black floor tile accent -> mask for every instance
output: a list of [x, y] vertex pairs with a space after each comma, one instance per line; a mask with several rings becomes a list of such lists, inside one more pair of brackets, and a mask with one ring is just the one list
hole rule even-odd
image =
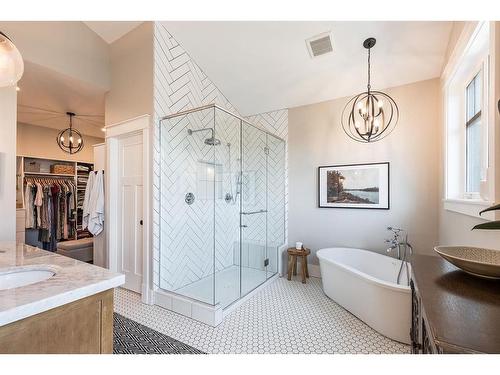
[[113, 353], [116, 354], [205, 354], [205, 353], [188, 345], [174, 339], [118, 314], [114, 312], [114, 344]]

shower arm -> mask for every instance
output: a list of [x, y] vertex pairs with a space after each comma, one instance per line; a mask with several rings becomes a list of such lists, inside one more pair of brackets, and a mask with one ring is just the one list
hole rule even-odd
[[204, 128], [202, 129], [195, 129], [197, 130], [188, 129], [188, 134], [191, 135], [194, 133], [210, 130], [211, 132], [211, 136], [213, 139], [215, 135], [214, 133], [214, 129], [212, 128]]

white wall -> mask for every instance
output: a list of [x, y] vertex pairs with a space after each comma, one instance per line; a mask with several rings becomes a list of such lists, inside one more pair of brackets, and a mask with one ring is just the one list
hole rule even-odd
[[[385, 251], [384, 238], [388, 238], [387, 226], [392, 225], [407, 229], [416, 252], [430, 254], [438, 239], [438, 196], [439, 120], [439, 80], [435, 79], [387, 89], [387, 93], [394, 98], [400, 109], [400, 120], [393, 133], [383, 140], [372, 144], [360, 144], [349, 139], [343, 132], [340, 120], [341, 112], [348, 98], [340, 99], [289, 109], [289, 244], [301, 241], [314, 252], [322, 247], [343, 246], [364, 248], [379, 251]], [[390, 161], [391, 210], [317, 208], [317, 166], [376, 162]], [[313, 256], [312, 263], [317, 263], [317, 259]]]
[[153, 22], [145, 22], [110, 45], [110, 64], [111, 90], [106, 94], [105, 109], [105, 119], [106, 125], [113, 124], [146, 114], [153, 114]]
[[52, 129], [28, 124], [17, 123], [17, 155], [31, 156], [43, 158], [93, 162], [93, 144], [103, 143], [104, 139], [83, 135], [84, 143], [84, 147], [79, 153], [71, 155], [61, 150], [56, 144], [56, 140], [59, 130]]
[[0, 211], [1, 215], [0, 226], [0, 241], [14, 241], [16, 236], [16, 157], [16, 115], [17, 93], [15, 87], [10, 87], [6, 88], [0, 88]]

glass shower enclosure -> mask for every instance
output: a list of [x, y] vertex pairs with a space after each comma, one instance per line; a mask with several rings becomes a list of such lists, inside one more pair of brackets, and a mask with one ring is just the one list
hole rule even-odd
[[285, 240], [285, 142], [278, 137], [213, 104], [195, 109], [164, 117], [160, 123], [160, 233], [159, 276], [161, 289], [212, 305], [221, 305], [224, 309], [278, 273], [279, 251]]

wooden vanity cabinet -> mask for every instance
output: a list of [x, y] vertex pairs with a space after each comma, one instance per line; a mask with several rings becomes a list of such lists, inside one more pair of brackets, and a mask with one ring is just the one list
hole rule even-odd
[[410, 283], [411, 293], [412, 313], [410, 334], [412, 354], [442, 354], [465, 353], [500, 353], [500, 286], [500, 281], [481, 279], [470, 275], [460, 270], [438, 257], [417, 255], [412, 261], [412, 278]]
[[0, 354], [89, 354], [112, 353], [113, 349], [113, 289], [105, 291], [52, 309], [0, 327]]

